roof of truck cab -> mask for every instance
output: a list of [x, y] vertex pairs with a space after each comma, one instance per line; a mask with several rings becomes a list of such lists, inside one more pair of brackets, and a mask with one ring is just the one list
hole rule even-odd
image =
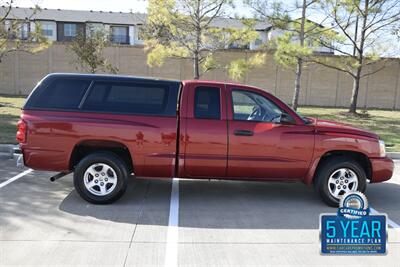
[[216, 85], [243, 85], [245, 84], [230, 82], [223, 81], [209, 80], [183, 80], [182, 83], [184, 84], [195, 83], [193, 84], [199, 83], [203, 84]]

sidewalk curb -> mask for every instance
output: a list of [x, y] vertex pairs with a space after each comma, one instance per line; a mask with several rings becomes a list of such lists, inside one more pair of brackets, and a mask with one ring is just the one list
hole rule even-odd
[[400, 159], [400, 152], [387, 152], [387, 154], [386, 152], [387, 156], [391, 158], [392, 159]]
[[12, 156], [14, 148], [19, 146], [11, 144], [0, 144], [0, 153], [7, 154], [7, 153], [11, 155]]
[[13, 159], [13, 155], [7, 152], [8, 153], [2, 152], [0, 152], [0, 159]]

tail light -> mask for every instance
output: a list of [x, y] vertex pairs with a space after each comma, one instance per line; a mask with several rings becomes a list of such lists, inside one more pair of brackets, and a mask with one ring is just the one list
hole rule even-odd
[[17, 142], [21, 143], [25, 143], [26, 142], [27, 132], [27, 125], [25, 121], [23, 120], [19, 120], [17, 124], [17, 129], [16, 138]]

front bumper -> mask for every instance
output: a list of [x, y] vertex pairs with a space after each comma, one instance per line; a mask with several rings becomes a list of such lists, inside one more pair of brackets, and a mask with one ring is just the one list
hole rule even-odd
[[392, 177], [394, 169], [394, 164], [393, 160], [387, 157], [383, 158], [370, 158], [371, 165], [372, 169], [371, 181], [369, 182], [374, 183], [381, 182], [389, 180]]

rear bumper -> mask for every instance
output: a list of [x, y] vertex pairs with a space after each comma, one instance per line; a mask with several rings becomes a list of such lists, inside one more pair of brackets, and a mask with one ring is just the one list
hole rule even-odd
[[383, 158], [370, 158], [371, 165], [372, 169], [372, 173], [371, 182], [372, 183], [382, 182], [388, 180], [392, 177], [394, 168], [394, 164], [393, 160], [387, 157]]
[[53, 150], [37, 148], [31, 149], [33, 148], [28, 148], [25, 144], [23, 145], [20, 144], [20, 147], [23, 157], [22, 157], [24, 165], [35, 170], [50, 171], [65, 172], [69, 171], [69, 155], [64, 151]]
[[21, 149], [19, 148], [14, 148], [13, 151], [13, 159], [17, 160], [16, 161], [16, 166], [19, 167], [23, 165], [24, 165], [24, 157]]

